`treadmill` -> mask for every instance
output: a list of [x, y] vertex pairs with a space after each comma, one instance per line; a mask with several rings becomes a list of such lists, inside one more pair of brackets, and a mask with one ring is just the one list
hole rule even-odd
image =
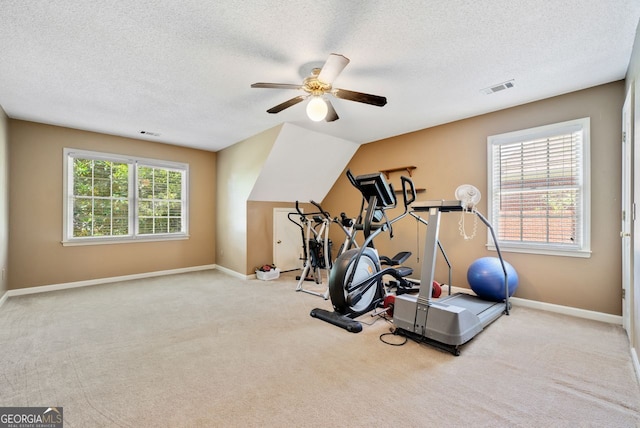
[[510, 308], [507, 271], [492, 226], [479, 211], [472, 210], [489, 229], [492, 235], [505, 277], [505, 299], [498, 302], [484, 300], [474, 295], [463, 293], [456, 293], [437, 300], [431, 299], [438, 246], [438, 237], [441, 215], [443, 213], [463, 211], [464, 207], [460, 200], [415, 201], [411, 208], [416, 212], [428, 213], [428, 221], [422, 266], [420, 291], [418, 295], [406, 294], [396, 296], [393, 311], [393, 321], [397, 333], [418, 341], [424, 342], [448, 351], [457, 356], [460, 355], [460, 346], [468, 342], [490, 324], [504, 314], [508, 315]]

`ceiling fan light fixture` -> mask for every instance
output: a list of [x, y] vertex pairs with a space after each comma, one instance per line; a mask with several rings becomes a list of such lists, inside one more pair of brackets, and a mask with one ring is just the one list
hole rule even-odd
[[333, 82], [349, 62], [348, 58], [339, 54], [332, 53], [321, 68], [314, 68], [311, 75], [305, 78], [302, 84], [276, 83], [259, 82], [251, 84], [252, 88], [290, 89], [304, 91], [305, 93], [281, 103], [267, 110], [267, 113], [276, 114], [303, 101], [308, 99], [306, 110], [309, 118], [314, 121], [322, 121], [333, 122], [339, 119], [339, 117], [330, 101], [329, 95], [342, 99], [381, 107], [387, 104], [386, 97], [332, 87]]
[[318, 96], [313, 96], [307, 105], [306, 110], [308, 116], [311, 120], [316, 122], [324, 120], [328, 112], [328, 107], [326, 103], [322, 97]]

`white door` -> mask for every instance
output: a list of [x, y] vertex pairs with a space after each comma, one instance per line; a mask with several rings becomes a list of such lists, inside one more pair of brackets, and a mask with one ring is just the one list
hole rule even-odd
[[274, 240], [273, 246], [274, 262], [277, 267], [282, 271], [288, 271], [302, 268], [303, 247], [302, 234], [301, 229], [289, 220], [288, 214], [296, 211], [291, 208], [274, 208], [273, 216], [274, 220], [274, 230], [273, 234]]
[[631, 335], [630, 314], [631, 310], [630, 301], [630, 291], [634, 276], [633, 273], [633, 244], [634, 238], [633, 233], [633, 222], [635, 219], [635, 206], [633, 200], [633, 174], [632, 161], [633, 157], [632, 134], [632, 120], [631, 111], [632, 93], [630, 89], [627, 95], [622, 112], [622, 190], [621, 200], [622, 206], [621, 231], [620, 233], [622, 245], [622, 279], [623, 297], [622, 304], [623, 326], [631, 340]]

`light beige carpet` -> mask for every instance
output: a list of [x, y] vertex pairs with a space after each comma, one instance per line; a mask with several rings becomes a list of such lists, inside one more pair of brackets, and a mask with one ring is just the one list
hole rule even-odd
[[632, 365], [626, 336], [621, 327], [516, 307], [510, 316], [501, 318], [463, 347], [459, 357], [411, 341], [400, 347], [385, 344], [378, 339], [391, 326], [382, 319], [355, 335], [308, 316], [312, 307], [330, 308], [330, 303], [318, 297], [294, 291], [296, 282], [290, 273], [275, 281], [242, 281], [216, 271], [200, 272], [10, 298], [0, 309], [0, 406], [63, 406], [66, 427], [327, 427], [331, 426], [376, 427], [640, 427], [640, 392]]

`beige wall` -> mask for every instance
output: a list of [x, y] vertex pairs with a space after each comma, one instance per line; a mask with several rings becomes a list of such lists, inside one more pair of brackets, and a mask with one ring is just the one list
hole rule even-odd
[[[349, 165], [354, 175], [407, 165], [418, 166], [412, 175], [415, 184], [428, 190], [418, 195], [418, 200], [435, 199], [452, 199], [457, 185], [469, 183], [479, 188], [483, 195], [487, 195], [487, 136], [584, 117], [591, 117], [591, 185], [592, 257], [580, 258], [506, 253], [505, 257], [517, 270], [520, 280], [517, 297], [617, 315], [621, 315], [621, 255], [619, 235], [620, 215], [621, 110], [624, 96], [624, 81], [609, 84], [383, 140], [361, 146]], [[469, 242], [461, 238], [458, 231], [459, 213], [443, 214], [440, 237], [454, 268], [453, 285], [467, 288], [466, 269], [478, 257], [496, 255], [486, 249], [486, 228], [479, 222], [477, 237]], [[420, 266], [416, 259], [423, 251], [425, 229], [421, 226], [419, 233], [415, 219], [407, 218], [394, 225], [395, 238], [390, 242], [386, 236], [379, 238], [377, 245], [382, 254], [392, 255], [401, 250], [413, 251], [414, 255], [410, 263], [416, 270], [414, 276], [419, 278]], [[342, 175], [322, 204], [330, 213], [345, 211], [351, 216], [356, 216], [361, 197]], [[447, 282], [444, 264], [439, 258], [437, 281]], [[399, 186], [399, 172], [390, 177], [394, 186]], [[479, 205], [480, 212], [487, 213], [486, 198]]]
[[[11, 236], [9, 244], [9, 289], [55, 284], [149, 272], [215, 264], [215, 219], [216, 153], [59, 127], [9, 119], [10, 202], [9, 217]], [[62, 247], [63, 151], [65, 147], [99, 151], [188, 163], [190, 168], [189, 240]]]
[[248, 220], [247, 212], [248, 208], [247, 204], [249, 196], [272, 147], [280, 131], [281, 125], [279, 125], [222, 150], [217, 153], [217, 200], [216, 207], [217, 265], [241, 274], [253, 274], [253, 260], [249, 263], [248, 256], [248, 242], [247, 237], [248, 221], [253, 222], [260, 220], [254, 219]]
[[8, 198], [9, 192], [9, 185], [8, 181], [9, 175], [9, 152], [8, 129], [8, 118], [0, 105], [0, 298], [7, 289], [8, 256], [9, 224], [8, 216], [9, 212], [9, 202]]
[[[249, 273], [253, 273], [255, 269], [265, 264], [269, 264], [274, 263], [273, 245], [274, 245], [273, 231], [274, 219], [273, 214], [274, 208], [288, 208], [295, 209], [295, 202], [267, 202], [249, 201], [247, 205], [247, 211], [248, 225], [247, 230], [248, 234], [247, 247], [247, 268]], [[318, 210], [312, 204], [300, 201], [300, 207], [305, 212], [313, 212]], [[300, 247], [302, 247], [302, 238], [300, 238]]]
[[268, 202], [248, 201], [247, 206], [247, 272], [252, 272], [257, 268], [265, 264], [270, 264], [274, 262], [273, 257], [273, 209], [277, 207], [290, 207], [296, 205], [288, 203]]

